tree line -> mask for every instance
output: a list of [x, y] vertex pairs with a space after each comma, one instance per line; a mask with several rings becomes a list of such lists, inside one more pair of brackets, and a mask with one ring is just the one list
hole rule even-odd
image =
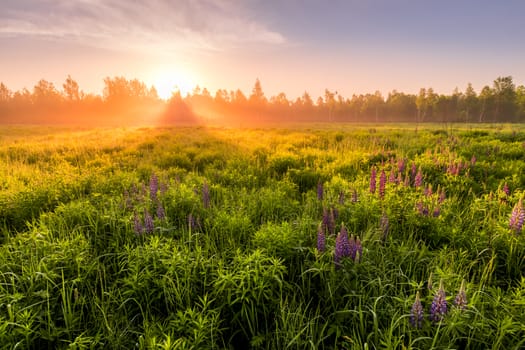
[[355, 95], [348, 98], [328, 89], [315, 100], [307, 92], [294, 100], [289, 99], [284, 92], [267, 98], [260, 82], [257, 78], [250, 95], [245, 95], [240, 89], [229, 91], [221, 88], [212, 94], [205, 88], [196, 87], [192, 92], [184, 96], [176, 90], [168, 100], [160, 99], [155, 88], [135, 79], [129, 80], [123, 77], [105, 78], [102, 95], [83, 92], [76, 81], [69, 76], [59, 89], [51, 82], [42, 79], [30, 90], [11, 91], [5, 84], [0, 83], [0, 123], [19, 124], [131, 125], [162, 124], [189, 124], [207, 122], [237, 125], [288, 122], [413, 122], [417, 123], [434, 122], [442, 123], [455, 122], [472, 123], [495, 122], [525, 122], [525, 85], [516, 86], [511, 76], [496, 78], [491, 86], [484, 86], [478, 94], [469, 82], [464, 92], [456, 89], [449, 95], [436, 93], [432, 88], [421, 88], [418, 94], [410, 94], [393, 90], [385, 97], [379, 92]]

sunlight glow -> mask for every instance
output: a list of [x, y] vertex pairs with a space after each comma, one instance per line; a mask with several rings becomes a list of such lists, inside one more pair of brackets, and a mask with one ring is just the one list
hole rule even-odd
[[169, 69], [158, 71], [151, 74], [150, 83], [156, 87], [159, 97], [166, 100], [170, 98], [174, 92], [179, 91], [183, 97], [188, 93], [192, 92], [194, 85], [194, 80], [189, 72], [182, 72], [177, 70]]

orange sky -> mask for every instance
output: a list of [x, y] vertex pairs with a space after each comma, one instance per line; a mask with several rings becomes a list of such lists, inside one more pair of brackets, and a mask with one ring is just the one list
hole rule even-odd
[[480, 0], [426, 2], [411, 0], [356, 0], [325, 2], [314, 0], [261, 1], [211, 0], [177, 1], [159, 0], [144, 2], [97, 0], [48, 1], [26, 0], [4, 0], [0, 17], [0, 80], [13, 90], [32, 87], [41, 77], [51, 81], [59, 88], [69, 73], [88, 92], [102, 92], [104, 77], [123, 76], [142, 80], [149, 85], [156, 84], [161, 94], [166, 95], [173, 86], [185, 92], [198, 84], [214, 93], [217, 88], [235, 89], [239, 88], [248, 94], [257, 78], [261, 80], [265, 93], [269, 96], [284, 91], [290, 99], [299, 96], [307, 89], [314, 97], [322, 95], [325, 87], [346, 96], [378, 90], [385, 94], [394, 89], [415, 93], [422, 87], [432, 87], [438, 92], [449, 93], [456, 87], [463, 90], [470, 81], [478, 91], [499, 76], [512, 75], [517, 85], [525, 83], [525, 48], [521, 43], [525, 34], [522, 23], [525, 3], [520, 1], [495, 2]]

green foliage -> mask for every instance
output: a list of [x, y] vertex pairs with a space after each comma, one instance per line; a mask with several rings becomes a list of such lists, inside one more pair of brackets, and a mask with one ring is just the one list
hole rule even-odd
[[[338, 349], [387, 348], [434, 349], [516, 349], [525, 347], [525, 233], [508, 228], [512, 211], [525, 193], [524, 130], [520, 125], [470, 128], [400, 125], [388, 126], [330, 125], [311, 128], [269, 130], [184, 128], [176, 129], [85, 130], [0, 128], [0, 348], [59, 349], [137, 348], [142, 349]], [[358, 261], [345, 257], [337, 267], [334, 263], [337, 234], [344, 225], [350, 236], [359, 237], [363, 248]], [[430, 322], [430, 309], [439, 281], [443, 282], [449, 309], [442, 322]], [[419, 291], [424, 317], [421, 328], [411, 326], [410, 310]], [[324, 251], [318, 251], [318, 231], [329, 220], [336, 233], [324, 232]], [[464, 279], [467, 301], [465, 310], [453, 303]], [[376, 192], [370, 192], [371, 167], [377, 169]], [[411, 164], [422, 173], [422, 186], [416, 186]], [[381, 170], [387, 175], [383, 196], [379, 193]], [[149, 184], [155, 174], [159, 187], [153, 195]]]

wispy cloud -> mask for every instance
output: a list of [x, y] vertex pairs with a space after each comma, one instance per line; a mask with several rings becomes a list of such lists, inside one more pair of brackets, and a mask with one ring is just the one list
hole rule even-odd
[[7, 0], [0, 14], [0, 37], [12, 37], [31, 36], [63, 41], [69, 41], [99, 47], [120, 49], [177, 51], [188, 49], [199, 49], [218, 50], [250, 44], [283, 44], [286, 40], [282, 34], [267, 27], [265, 23], [250, 17], [244, 6], [247, 2], [230, 0], [180, 0], [176, 1], [162, 0], [144, 1], [110, 0]]

